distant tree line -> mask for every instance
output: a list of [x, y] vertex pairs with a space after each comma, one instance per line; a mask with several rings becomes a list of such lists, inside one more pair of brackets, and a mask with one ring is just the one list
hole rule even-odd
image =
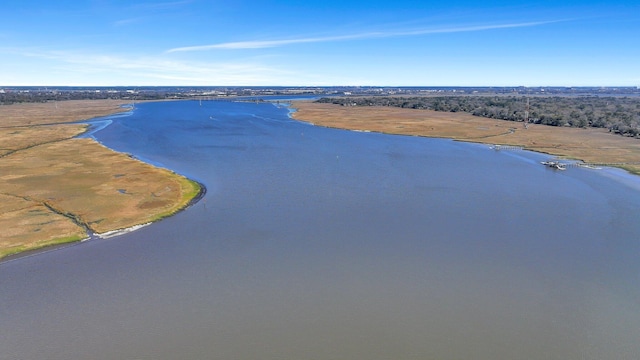
[[95, 91], [70, 91], [56, 92], [34, 91], [27, 92], [15, 91], [10, 92], [0, 93], [0, 105], [7, 105], [19, 103], [58, 101], [73, 100], [83, 100], [87, 99], [94, 100], [112, 99], [123, 100], [156, 100], [168, 98], [168, 94], [159, 92], [136, 93], [134, 94], [123, 91], [110, 92], [104, 91], [97, 92]]
[[[607, 128], [610, 132], [632, 137], [640, 138], [640, 97], [610, 97], [588, 96], [575, 97], [561, 96], [545, 97], [537, 96], [528, 98], [528, 122], [554, 126]], [[527, 98], [522, 96], [424, 96], [422, 97], [340, 97], [319, 99], [317, 102], [339, 104], [345, 106], [387, 106], [416, 109], [424, 109], [448, 112], [464, 112], [482, 117], [512, 121], [524, 121], [527, 110]]]

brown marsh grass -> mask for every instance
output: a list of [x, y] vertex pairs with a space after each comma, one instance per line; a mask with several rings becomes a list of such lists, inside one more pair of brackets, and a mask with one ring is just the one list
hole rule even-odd
[[121, 101], [72, 101], [52, 103], [0, 106], [0, 230], [0, 258], [16, 253], [50, 245], [80, 240], [87, 237], [87, 231], [102, 233], [154, 221], [170, 215], [185, 207], [201, 191], [198, 184], [170, 171], [138, 161], [125, 154], [115, 152], [90, 139], [76, 139], [75, 136], [85, 131], [86, 126], [79, 124], [61, 124], [122, 111]]

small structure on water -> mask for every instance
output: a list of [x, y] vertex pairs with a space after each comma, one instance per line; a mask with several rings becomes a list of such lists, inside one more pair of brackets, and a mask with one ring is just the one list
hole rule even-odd
[[540, 163], [542, 164], [552, 168], [559, 170], [566, 170], [566, 164], [561, 163], [557, 161], [544, 161]]

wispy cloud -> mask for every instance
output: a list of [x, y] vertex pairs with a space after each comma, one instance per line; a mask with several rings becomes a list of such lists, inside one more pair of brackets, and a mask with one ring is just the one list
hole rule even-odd
[[142, 3], [134, 4], [130, 7], [138, 9], [151, 10], [169, 9], [179, 7], [193, 3], [193, 0], [182, 0], [184, 1], [161, 2], [156, 2]]
[[361, 34], [338, 36], [324, 37], [291, 39], [281, 40], [253, 41], [234, 42], [197, 46], [184, 47], [174, 48], [167, 51], [168, 53], [175, 52], [197, 51], [217, 49], [248, 49], [269, 48], [301, 43], [328, 42], [372, 38], [383, 37], [383, 33], [367, 33], [365, 34]]
[[117, 27], [126, 26], [132, 24], [138, 23], [144, 20], [144, 17], [135, 17], [137, 18], [132, 18], [122, 19], [114, 22], [113, 25], [113, 26]]
[[310, 37], [290, 39], [257, 41], [250, 41], [232, 42], [195, 46], [180, 47], [169, 49], [166, 53], [181, 52], [202, 51], [220, 49], [248, 49], [271, 48], [295, 44], [342, 41], [364, 39], [384, 38], [414, 36], [434, 34], [483, 31], [490, 30], [537, 26], [562, 21], [560, 20], [555, 21], [546, 21], [515, 23], [466, 26], [458, 26], [435, 28], [385, 32], [372, 32], [356, 34], [335, 36], [317, 37]]
[[[33, 49], [0, 48], [0, 53], [45, 60], [48, 74], [62, 74], [66, 78], [110, 79], [116, 82], [126, 79], [132, 83], [145, 84], [168, 83], [182, 85], [209, 85], [213, 84], [240, 85], [252, 84], [267, 85], [283, 81], [291, 83], [297, 79], [297, 75], [289, 71], [266, 65], [258, 59], [247, 59], [242, 61], [222, 62], [177, 61], [159, 56], [139, 56], [108, 54], [104, 54], [82, 51], [69, 51]], [[110, 85], [108, 81], [104, 84]]]

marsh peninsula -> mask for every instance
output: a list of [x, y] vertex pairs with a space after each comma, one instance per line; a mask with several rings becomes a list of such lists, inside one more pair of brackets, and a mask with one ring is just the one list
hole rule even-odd
[[0, 228], [4, 229], [0, 234], [0, 258], [22, 252], [52, 245], [83, 240], [94, 234], [103, 234], [151, 222], [170, 215], [187, 206], [202, 190], [199, 184], [169, 170], [146, 164], [126, 154], [116, 152], [89, 138], [78, 138], [89, 126], [78, 121], [125, 111], [124, 101], [108, 100], [82, 100], [39, 103], [29, 103], [0, 106]]

